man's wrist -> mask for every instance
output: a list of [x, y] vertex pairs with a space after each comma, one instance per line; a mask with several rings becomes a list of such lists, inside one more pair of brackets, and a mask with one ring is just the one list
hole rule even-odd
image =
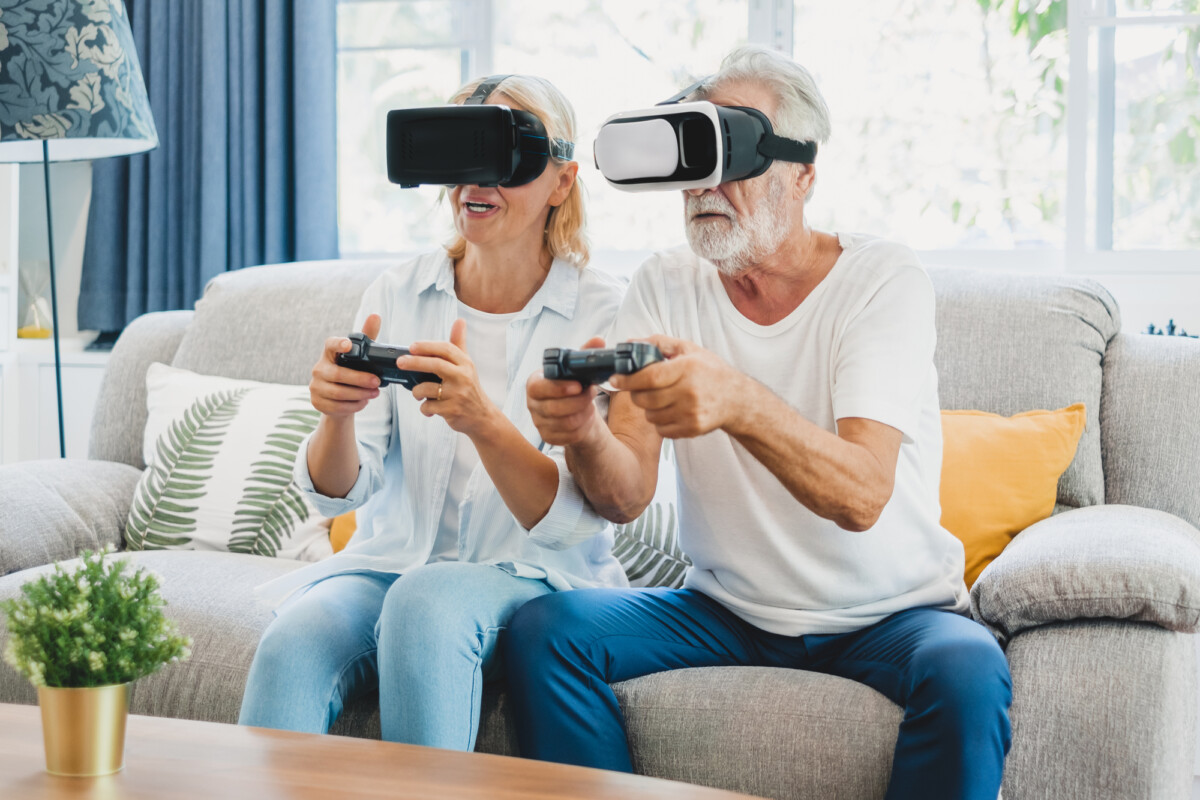
[[743, 373], [737, 372], [738, 377], [728, 388], [729, 392], [726, 404], [726, 418], [721, 427], [726, 433], [735, 438], [754, 438], [762, 429], [762, 421], [766, 408], [778, 400], [777, 396], [764, 385]]

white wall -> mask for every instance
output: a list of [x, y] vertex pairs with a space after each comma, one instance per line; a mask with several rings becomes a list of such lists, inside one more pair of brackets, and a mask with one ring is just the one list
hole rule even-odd
[[[77, 325], [77, 310], [80, 287], [81, 268], [91, 190], [91, 162], [51, 163], [50, 171], [59, 319], [61, 337], [79, 336]], [[19, 259], [23, 266], [31, 262], [49, 262], [46, 226], [46, 213], [43, 168], [41, 164], [27, 164], [20, 167], [20, 195]], [[24, 308], [18, 312], [23, 318]]]

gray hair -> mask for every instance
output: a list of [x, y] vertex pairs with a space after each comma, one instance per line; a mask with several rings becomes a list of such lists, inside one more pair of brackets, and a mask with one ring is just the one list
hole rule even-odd
[[[828, 107], [810, 72], [792, 59], [777, 51], [758, 45], [745, 45], [735, 49], [724, 58], [717, 73], [705, 80], [692, 95], [693, 99], [705, 99], [719, 88], [731, 83], [744, 82], [765, 86], [778, 99], [774, 113], [769, 115], [776, 134], [799, 141], [814, 141], [820, 144], [826, 143], [831, 133], [831, 127]], [[811, 188], [806, 199], [811, 199]]]
[[828, 107], [811, 74], [807, 69], [781, 53], [759, 45], [745, 45], [735, 49], [723, 59], [719, 71], [704, 82], [695, 93], [696, 99], [704, 99], [719, 87], [736, 82], [757, 83], [766, 87], [777, 97], [777, 109], [770, 117], [776, 134], [801, 141], [815, 141], [823, 145], [828, 139], [831, 131]]

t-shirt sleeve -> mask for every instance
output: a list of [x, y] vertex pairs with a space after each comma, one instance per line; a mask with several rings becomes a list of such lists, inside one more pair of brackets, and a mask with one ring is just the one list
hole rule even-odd
[[672, 334], [667, 317], [660, 257], [654, 256], [640, 267], [633, 277], [618, 311], [606, 344], [610, 347], [617, 343], [641, 339], [658, 334]]
[[899, 430], [909, 439], [915, 438], [922, 410], [921, 406], [934, 374], [933, 356], [936, 343], [934, 290], [926, 272], [916, 265], [903, 268], [887, 279], [846, 324], [836, 346], [833, 364], [833, 408], [835, 420], [852, 417], [876, 420]]

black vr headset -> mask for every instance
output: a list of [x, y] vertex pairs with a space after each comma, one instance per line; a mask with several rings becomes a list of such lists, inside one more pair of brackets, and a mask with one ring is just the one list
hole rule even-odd
[[389, 180], [405, 188], [426, 184], [494, 186], [518, 186], [531, 182], [541, 175], [551, 156], [569, 161], [573, 156], [574, 144], [561, 139], [549, 139], [543, 124], [533, 113], [500, 105], [484, 105], [484, 101], [509, 74], [487, 77], [463, 104], [389, 111], [387, 118], [387, 167]]
[[811, 165], [815, 160], [817, 145], [815, 141], [801, 142], [776, 135], [768, 118], [759, 110], [747, 107], [718, 106], [706, 101], [679, 102], [705, 82], [705, 78], [654, 107], [615, 114], [602, 124], [594, 145], [595, 164], [609, 184], [619, 189], [630, 192], [714, 187], [720, 183], [749, 179], [762, 174], [775, 159]]

